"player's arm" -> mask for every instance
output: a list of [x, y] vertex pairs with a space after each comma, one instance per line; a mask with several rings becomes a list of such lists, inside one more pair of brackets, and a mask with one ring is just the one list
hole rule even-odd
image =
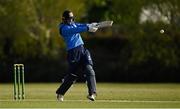
[[82, 25], [80, 26], [76, 26], [78, 27], [71, 28], [67, 26], [63, 27], [61, 30], [62, 34], [74, 34], [78, 33], [87, 32], [89, 29], [87, 25]]
[[98, 28], [95, 27], [91, 25], [87, 24], [82, 24], [78, 23], [78, 25], [76, 22], [76, 27], [72, 28], [71, 28], [67, 26], [66, 26], [61, 29], [61, 33], [64, 34], [73, 34], [85, 32], [89, 31], [90, 32], [96, 32]]
[[75, 25], [80, 27], [83, 26], [81, 27], [85, 26], [88, 26], [88, 24], [82, 23], [75, 23]]

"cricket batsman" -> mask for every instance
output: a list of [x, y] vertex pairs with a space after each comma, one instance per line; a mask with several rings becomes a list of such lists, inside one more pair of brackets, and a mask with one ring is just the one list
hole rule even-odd
[[88, 94], [87, 98], [92, 101], [94, 101], [96, 96], [96, 82], [95, 73], [93, 69], [93, 64], [90, 53], [84, 46], [84, 43], [81, 37], [80, 33], [85, 32], [95, 32], [99, 29], [95, 26], [97, 23], [86, 24], [76, 23], [74, 20], [73, 12], [68, 10], [67, 10], [63, 12], [62, 17], [62, 23], [59, 24], [59, 32], [60, 34], [63, 38], [66, 44], [67, 54], [67, 59], [69, 67], [67, 75], [64, 78], [64, 80], [56, 92], [57, 96], [57, 99], [62, 102], [65, 94], [80, 74], [79, 75], [77, 71], [79, 68], [83, 68], [84, 73], [86, 76], [87, 85], [88, 89]]

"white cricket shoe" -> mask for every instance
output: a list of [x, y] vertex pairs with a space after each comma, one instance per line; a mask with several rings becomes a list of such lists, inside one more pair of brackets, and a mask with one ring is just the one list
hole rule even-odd
[[95, 101], [96, 95], [97, 94], [91, 94], [93, 95], [88, 95], [87, 98], [92, 101]]
[[63, 100], [64, 102], [64, 96], [59, 94], [57, 94], [57, 100], [62, 102]]

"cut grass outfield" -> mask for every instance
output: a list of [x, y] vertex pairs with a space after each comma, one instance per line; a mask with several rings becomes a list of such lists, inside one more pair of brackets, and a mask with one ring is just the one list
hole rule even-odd
[[60, 102], [56, 101], [56, 97], [55, 93], [56, 89], [59, 85], [58, 83], [29, 84], [25, 84], [26, 95], [26, 99], [23, 101], [14, 101], [13, 98], [13, 85], [11, 84], [2, 84], [1, 82], [0, 87], [0, 108], [141, 108], [180, 108], [180, 84], [133, 84], [103, 83], [99, 83], [97, 84], [97, 88], [98, 94], [97, 99], [95, 102], [91, 102], [86, 99], [87, 93], [86, 84], [82, 83], [76, 83], [67, 93], [65, 97], [65, 101], [64, 102]]

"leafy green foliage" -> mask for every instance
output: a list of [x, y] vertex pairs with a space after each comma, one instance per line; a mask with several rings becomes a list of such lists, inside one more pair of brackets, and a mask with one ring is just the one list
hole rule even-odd
[[[169, 71], [170, 72], [177, 72], [180, 62], [179, 53], [180, 55], [179, 48], [179, 37], [180, 13], [179, 8], [180, 10], [180, 4], [179, 0], [119, 0], [115, 1], [107, 0], [91, 0], [86, 3], [87, 7], [88, 7], [87, 11], [88, 15], [87, 18], [98, 19], [95, 21], [108, 20], [114, 20], [114, 25], [112, 29], [113, 33], [112, 37], [117, 37], [127, 40], [128, 45], [127, 43], [123, 48], [119, 49], [115, 46], [117, 48], [117, 52], [114, 53], [114, 57], [117, 57], [117, 60], [120, 60], [113, 66], [117, 66], [121, 68], [121, 74], [123, 71], [127, 72], [146, 73], [150, 73], [157, 72], [161, 73]], [[147, 11], [145, 13], [146, 20], [141, 24], [141, 16], [143, 13], [143, 11]], [[159, 32], [162, 29], [166, 30], [165, 31], [164, 35]], [[121, 54], [117, 56], [118, 50], [121, 50]], [[93, 20], [87, 19], [91, 22]], [[125, 56], [123, 56], [125, 50]], [[118, 62], [122, 63], [118, 65]], [[103, 46], [106, 47], [108, 46]]]
[[[46, 0], [24, 0], [26, 1], [18, 0], [7, 0], [5, 1], [1, 1], [0, 4], [0, 26], [1, 24], [0, 35], [1, 39], [0, 40], [2, 42], [0, 48], [1, 59], [12, 57], [12, 60], [16, 61], [16, 60], [20, 59], [21, 61], [25, 59], [31, 58], [48, 56], [49, 57], [56, 57], [60, 55], [60, 49], [64, 48], [64, 44], [60, 38], [59, 39], [58, 28], [58, 22], [59, 24], [61, 18], [61, 14], [64, 10], [65, 9], [70, 9], [74, 10], [75, 14], [81, 14], [81, 9], [82, 11], [83, 4], [80, 0], [76, 1], [77, 3], [71, 0], [62, 1], [52, 0], [44, 1]], [[80, 7], [76, 8], [76, 6], [77, 5]]]
[[[61, 21], [61, 14], [65, 9], [69, 9], [73, 11], [77, 21], [88, 22], [96, 22], [106, 20], [113, 20], [114, 24], [112, 28], [103, 29], [95, 34], [82, 34], [85, 35], [96, 35], [97, 37], [93, 43], [96, 45], [93, 49], [96, 54], [105, 59], [105, 54], [109, 46], [108, 44], [101, 44], [115, 39], [117, 42], [126, 41], [120, 45], [112, 43], [110, 50], [115, 54], [111, 55], [108, 55], [110, 64], [107, 63], [107, 69], [120, 72], [121, 68], [125, 72], [132, 72], [136, 71], [139, 72], [139, 69], [147, 69], [147, 65], [149, 69], [156, 69], [151, 71], [152, 72], [160, 68], [159, 71], [163, 72], [167, 70], [175, 72], [180, 71], [179, 67], [180, 61], [180, 34], [179, 30], [180, 26], [180, 0], [1, 0], [0, 5], [0, 61], [6, 65], [10, 63], [24, 62], [29, 63], [29, 60], [37, 62], [40, 60], [45, 60], [49, 62], [54, 62], [54, 60], [64, 59], [65, 51], [65, 45], [63, 41], [59, 36], [58, 25]], [[104, 63], [104, 59], [97, 58], [97, 61], [100, 65]], [[164, 34], [158, 33], [162, 29], [166, 30]], [[65, 67], [64, 61], [58, 64]], [[85, 38], [85, 40], [91, 40], [91, 36], [90, 38]], [[119, 61], [114, 63], [114, 59]], [[97, 69], [101, 72], [105, 70]], [[141, 21], [144, 17], [145, 21]], [[90, 44], [86, 46], [94, 46]], [[108, 37], [103, 38], [104, 36]]]

